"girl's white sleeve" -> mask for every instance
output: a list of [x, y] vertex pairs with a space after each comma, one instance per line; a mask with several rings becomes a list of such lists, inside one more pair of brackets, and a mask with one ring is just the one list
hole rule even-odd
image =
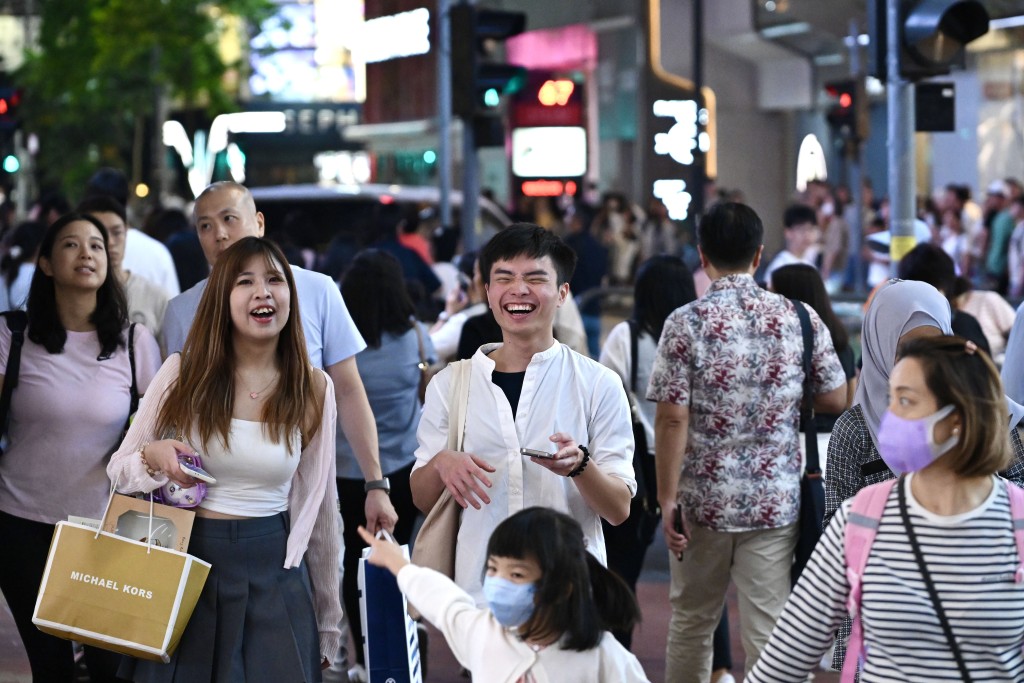
[[141, 459], [141, 448], [147, 443], [161, 439], [156, 430], [157, 419], [166, 394], [176, 381], [180, 370], [180, 355], [174, 353], [166, 360], [146, 387], [137, 412], [120, 446], [111, 457], [106, 469], [108, 477], [117, 484], [117, 490], [122, 493], [149, 492], [167, 483], [168, 479], [165, 475], [161, 474], [154, 478], [148, 475]]
[[[461, 665], [469, 669], [473, 668], [474, 655], [479, 658], [484, 649], [496, 644], [491, 636], [501, 630], [487, 609], [478, 609], [472, 597], [443, 574], [430, 569], [410, 564], [402, 568], [397, 575], [399, 588], [422, 615], [444, 635], [454, 655]], [[498, 655], [492, 648], [492, 654]]]

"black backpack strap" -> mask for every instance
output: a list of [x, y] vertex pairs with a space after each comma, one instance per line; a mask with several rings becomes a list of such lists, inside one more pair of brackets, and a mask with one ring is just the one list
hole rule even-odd
[[128, 344], [127, 348], [130, 366], [131, 377], [130, 400], [130, 407], [127, 419], [125, 425], [125, 431], [127, 431], [131, 418], [137, 411], [140, 399], [138, 389], [136, 374], [136, 366], [134, 352], [134, 334], [136, 323], [131, 323], [129, 327], [128, 336]]
[[[635, 478], [637, 482], [637, 497], [641, 498], [648, 512], [657, 513], [659, 507], [657, 499], [656, 472], [654, 460], [648, 450], [649, 445], [645, 437], [635, 436], [636, 441], [633, 461]], [[630, 360], [631, 364], [630, 381], [627, 393], [633, 420], [636, 424], [636, 429], [643, 429], [640, 423], [639, 399], [636, 392], [638, 365], [638, 349], [639, 327], [636, 320], [628, 319], [630, 334]]]
[[803, 368], [804, 372], [803, 391], [800, 414], [801, 420], [801, 427], [804, 432], [806, 448], [806, 457], [805, 472], [809, 475], [821, 475], [817, 439], [817, 433], [813, 405], [812, 370], [812, 358], [814, 338], [813, 329], [810, 317], [803, 303], [797, 300], [791, 299], [800, 322], [803, 341]]
[[6, 433], [8, 424], [9, 413], [13, 392], [19, 381], [21, 351], [24, 343], [25, 331], [27, 327], [27, 314], [19, 309], [0, 313], [4, 317], [8, 328], [11, 332], [11, 342], [4, 377], [3, 389], [0, 393], [0, 437]]

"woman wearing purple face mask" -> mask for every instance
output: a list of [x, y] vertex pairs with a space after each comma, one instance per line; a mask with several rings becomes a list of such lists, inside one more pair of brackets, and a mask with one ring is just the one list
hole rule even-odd
[[[900, 462], [890, 460], [886, 453], [893, 452], [879, 447], [879, 434], [888, 403], [890, 375], [896, 362], [898, 348], [913, 339], [951, 334], [951, 314], [948, 299], [928, 283], [916, 281], [891, 280], [877, 291], [865, 314], [861, 337], [863, 366], [853, 404], [835, 423], [828, 448], [825, 469], [826, 506], [824, 524], [828, 523], [841, 504], [866, 486], [891, 479], [908, 469]], [[1013, 459], [1003, 475], [1019, 484], [1024, 480], [1024, 446], [1017, 428], [1024, 419], [1024, 407], [1007, 400], [1000, 424], [1009, 431]], [[845, 653], [845, 643], [850, 631], [850, 620], [845, 620], [837, 635], [832, 668], [842, 669]]]
[[907, 472], [886, 494], [862, 573], [855, 563], [856, 552], [844, 547], [847, 535], [869, 523], [854, 521], [849, 500], [835, 514], [792, 594], [768, 644], [746, 681], [804, 681], [846, 614], [852, 575], [861, 575], [859, 609], [865, 654], [860, 667], [860, 681], [949, 680], [1024, 680], [1024, 581], [1017, 581], [1022, 562], [1014, 534], [1010, 495], [1017, 486], [996, 476], [1011, 463], [1013, 456], [1004, 426], [1005, 398], [996, 368], [987, 355], [962, 337], [942, 336], [912, 340], [901, 346], [889, 381], [889, 404], [879, 423], [878, 445], [884, 459]]

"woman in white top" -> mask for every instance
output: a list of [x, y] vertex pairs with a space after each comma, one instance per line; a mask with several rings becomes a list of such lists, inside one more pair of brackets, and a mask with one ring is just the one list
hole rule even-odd
[[320, 681], [320, 668], [329, 664], [339, 648], [338, 546], [335, 447], [336, 405], [331, 382], [308, 361], [292, 273], [281, 251], [265, 238], [244, 238], [219, 255], [182, 353], [170, 356], [154, 380], [152, 391], [107, 470], [122, 491], [150, 491], [170, 481], [187, 488], [196, 482], [179, 469], [177, 451], [201, 452], [204, 467], [217, 479], [198, 509], [188, 551], [212, 564], [213, 568], [180, 643], [169, 664], [133, 660], [120, 674], [138, 681]]

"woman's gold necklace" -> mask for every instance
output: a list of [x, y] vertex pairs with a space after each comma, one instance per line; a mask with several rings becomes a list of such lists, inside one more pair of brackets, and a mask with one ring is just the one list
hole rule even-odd
[[261, 394], [271, 387], [279, 379], [276, 375], [268, 384], [258, 391], [249, 391], [248, 393], [249, 397], [253, 400], [257, 400]]

